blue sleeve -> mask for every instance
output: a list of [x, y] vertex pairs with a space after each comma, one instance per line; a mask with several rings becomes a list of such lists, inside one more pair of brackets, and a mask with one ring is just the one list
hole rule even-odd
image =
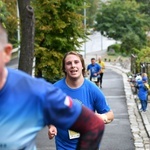
[[72, 99], [63, 92], [60, 89], [53, 86], [51, 86], [46, 96], [46, 100], [44, 106], [45, 104], [45, 113], [46, 123], [47, 125], [52, 124], [56, 126], [56, 127], [63, 128], [70, 128], [76, 120], [80, 114], [82, 108], [80, 103], [72, 100]]
[[106, 113], [110, 111], [110, 106], [108, 104], [104, 94], [103, 93], [98, 87], [95, 87], [94, 93], [96, 93], [92, 95], [95, 96], [95, 107], [97, 112], [101, 114], [104, 113]]
[[90, 65], [88, 65], [87, 68], [88, 71], [90, 69]]

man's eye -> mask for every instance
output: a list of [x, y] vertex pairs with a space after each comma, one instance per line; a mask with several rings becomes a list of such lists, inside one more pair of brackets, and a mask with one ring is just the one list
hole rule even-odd
[[71, 63], [72, 62], [67, 62], [66, 65], [70, 65]]
[[75, 64], [79, 63], [79, 61], [75, 61]]

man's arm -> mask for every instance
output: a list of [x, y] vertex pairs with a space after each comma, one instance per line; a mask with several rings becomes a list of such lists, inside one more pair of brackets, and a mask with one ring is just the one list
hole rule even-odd
[[93, 150], [97, 150], [102, 138], [104, 130], [104, 124], [103, 120], [97, 117], [92, 111], [87, 108], [83, 106], [82, 107], [82, 111], [80, 115], [76, 121], [72, 126], [70, 129], [72, 130], [80, 133], [80, 136], [77, 148], [76, 150], [86, 150], [88, 149]]

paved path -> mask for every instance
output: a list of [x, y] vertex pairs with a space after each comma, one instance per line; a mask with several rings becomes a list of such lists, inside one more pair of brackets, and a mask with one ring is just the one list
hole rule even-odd
[[128, 108], [129, 117], [131, 126], [131, 129], [133, 134], [134, 140], [135, 150], [150, 150], [150, 115], [150, 103], [148, 103], [148, 110], [145, 112], [141, 112], [139, 111], [139, 107], [140, 103], [138, 99], [134, 98], [137, 96], [133, 95], [131, 87], [126, 74], [130, 70], [125, 69], [118, 65], [110, 64], [112, 63], [107, 63], [107, 66], [112, 68], [118, 72], [122, 74], [124, 82], [124, 87], [126, 95], [126, 101]]

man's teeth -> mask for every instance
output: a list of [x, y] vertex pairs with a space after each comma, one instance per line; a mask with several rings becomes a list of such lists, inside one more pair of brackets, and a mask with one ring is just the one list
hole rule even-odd
[[77, 70], [73, 70], [75, 71], [70, 71], [73, 72], [77, 72]]

